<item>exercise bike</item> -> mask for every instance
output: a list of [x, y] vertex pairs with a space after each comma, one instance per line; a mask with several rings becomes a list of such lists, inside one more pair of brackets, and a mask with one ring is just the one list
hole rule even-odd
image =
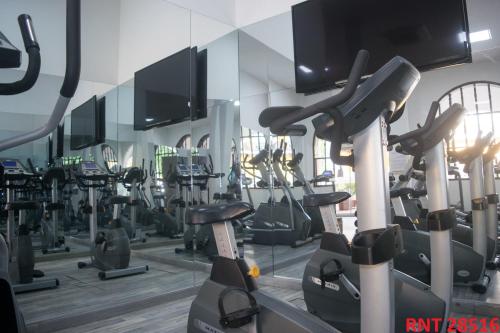
[[114, 214], [113, 219], [110, 223], [110, 228], [105, 231], [97, 231], [97, 189], [106, 187], [108, 182], [109, 174], [95, 163], [88, 161], [82, 161], [78, 171], [74, 174], [79, 188], [83, 191], [87, 190], [88, 192], [90, 206], [88, 208], [88, 212], [90, 224], [90, 244], [91, 262], [78, 262], [78, 268], [94, 267], [100, 270], [98, 277], [103, 280], [133, 275], [144, 273], [149, 270], [148, 265], [140, 266], [129, 266], [131, 252], [129, 239], [127, 234], [120, 221], [120, 206], [129, 202], [130, 198], [125, 196], [114, 196], [110, 200], [114, 207]]
[[[7, 235], [6, 240], [8, 245], [9, 263], [9, 273], [13, 282], [13, 289], [15, 293], [35, 291], [54, 288], [58, 287], [59, 283], [58, 279], [52, 278], [41, 278], [44, 276], [43, 272], [34, 269], [35, 264], [35, 260], [29, 226], [26, 223], [26, 212], [39, 209], [37, 201], [16, 200], [16, 191], [26, 188], [35, 176], [26, 170], [19, 160], [11, 159], [1, 159], [0, 163], [3, 167], [4, 171], [4, 182], [3, 187], [5, 191], [6, 200], [6, 204], [5, 208], [8, 212], [7, 223]], [[15, 222], [17, 212], [18, 223]]]

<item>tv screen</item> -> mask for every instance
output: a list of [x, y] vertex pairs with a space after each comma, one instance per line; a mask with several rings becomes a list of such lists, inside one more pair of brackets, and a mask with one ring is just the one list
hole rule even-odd
[[[198, 59], [197, 47], [184, 49], [139, 71], [135, 73], [134, 82], [134, 130], [146, 130], [154, 127], [170, 125], [192, 119], [197, 119], [206, 116], [206, 103], [202, 98], [206, 99], [206, 84], [200, 86], [198, 78]], [[204, 70], [206, 74], [206, 55]], [[201, 60], [203, 66], [203, 56]]]
[[296, 88], [297, 93], [312, 93], [333, 88], [342, 84], [347, 78], [357, 52], [361, 49], [369, 50], [370, 58], [366, 74], [372, 74], [394, 56], [399, 55], [410, 61], [421, 71], [471, 61], [471, 50], [468, 38], [469, 33], [465, 0], [427, 0], [413, 1], [391, 0], [311, 0], [292, 6]]
[[73, 150], [79, 150], [105, 142], [105, 99], [103, 98], [98, 101], [96, 96], [93, 97], [75, 109], [71, 113], [71, 126], [70, 149]]

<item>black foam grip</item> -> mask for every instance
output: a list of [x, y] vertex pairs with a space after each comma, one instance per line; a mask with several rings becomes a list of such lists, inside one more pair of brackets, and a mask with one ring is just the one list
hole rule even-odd
[[29, 61], [27, 69], [24, 76], [21, 80], [15, 82], [9, 83], [4, 83], [0, 84], [0, 95], [14, 95], [22, 93], [32, 88], [36, 82], [38, 78], [40, 72], [41, 62], [39, 49], [31, 47], [27, 52]]
[[303, 108], [300, 106], [288, 106], [284, 107], [273, 107], [267, 108], [262, 111], [259, 116], [259, 123], [262, 127], [266, 128], [270, 126], [271, 126], [272, 122], [279, 118], [280, 118], [290, 113], [292, 113], [298, 111]]
[[35, 48], [39, 50], [40, 49], [36, 37], [31, 18], [28, 14], [22, 14], [18, 16], [18, 21], [26, 51], [27, 52], [28, 52], [30, 48]]
[[66, 0], [66, 8], [67, 14], [66, 19], [66, 70], [63, 84], [60, 91], [61, 96], [68, 98], [73, 97], [79, 83], [81, 66], [81, 0]]

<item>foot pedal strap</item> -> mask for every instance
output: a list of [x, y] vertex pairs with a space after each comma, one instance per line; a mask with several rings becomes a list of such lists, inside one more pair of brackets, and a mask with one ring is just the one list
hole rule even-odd
[[[332, 258], [333, 259], [328, 259], [324, 261], [320, 264], [320, 272], [321, 288], [324, 289], [326, 284], [326, 282], [333, 282], [339, 280], [340, 275], [343, 274], [344, 270], [339, 260]], [[329, 263], [333, 263], [336, 265], [336, 269], [325, 273], [325, 268]]]
[[[219, 297], [218, 303], [220, 314], [220, 324], [225, 328], [239, 328], [252, 322], [252, 317], [256, 315], [260, 312], [260, 308], [257, 303], [253, 295], [250, 294], [247, 290], [239, 288], [232, 287], [228, 287], [222, 291]], [[235, 311], [230, 313], [226, 313], [224, 306], [224, 300], [230, 293], [240, 293], [244, 295], [248, 298], [249, 303], [249, 307]]]

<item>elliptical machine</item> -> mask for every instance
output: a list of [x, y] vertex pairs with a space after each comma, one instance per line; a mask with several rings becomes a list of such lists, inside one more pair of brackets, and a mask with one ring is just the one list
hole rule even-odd
[[[305, 177], [300, 165], [303, 158], [303, 153], [296, 153], [290, 161], [283, 160], [283, 164], [284, 168], [292, 173], [296, 179], [294, 186], [303, 188], [304, 196], [310, 195], [315, 193], [311, 185], [312, 184], [316, 184], [322, 182], [329, 182], [333, 176], [333, 172], [325, 170], [323, 173], [308, 181]], [[309, 207], [303, 205], [305, 212], [311, 217], [311, 223], [310, 236], [316, 239], [321, 237], [321, 235], [324, 230], [324, 223], [323, 223], [320, 211], [317, 207]]]
[[129, 192], [129, 199], [126, 203], [128, 209], [125, 215], [128, 217], [128, 221], [124, 225], [131, 243], [136, 242], [146, 243], [146, 238], [142, 228], [138, 228], [137, 222], [139, 214], [138, 213], [138, 208], [140, 204], [142, 204], [139, 198], [139, 187], [143, 185], [147, 177], [143, 168], [135, 167], [130, 167], [132, 168], [125, 169], [120, 179], [123, 185]]
[[150, 175], [151, 181], [150, 186], [150, 193], [153, 200], [153, 207], [151, 208], [156, 227], [156, 232], [157, 234], [171, 238], [178, 238], [178, 234], [179, 234], [177, 222], [175, 216], [171, 215], [167, 208], [174, 197], [166, 199], [166, 194], [159, 183], [158, 179], [156, 177], [156, 171], [153, 167], [153, 161], [150, 161]]
[[59, 220], [60, 212], [66, 209], [65, 204], [59, 201], [59, 195], [65, 187], [67, 182], [66, 171], [64, 168], [56, 167], [51, 167], [42, 175], [42, 185], [45, 190], [50, 192], [51, 202], [46, 204], [45, 209], [50, 215], [49, 221], [43, 221], [41, 230], [42, 234], [42, 254], [48, 254], [66, 252], [70, 252], [70, 247], [65, 246], [65, 236], [59, 234]]
[[[8, 212], [7, 225], [7, 235], [6, 240], [8, 245], [9, 263], [9, 271], [11, 278], [14, 283], [13, 288], [14, 292], [18, 293], [55, 288], [59, 285], [58, 279], [32, 279], [35, 277], [40, 278], [44, 276], [43, 272], [34, 270], [35, 260], [31, 237], [30, 230], [25, 222], [27, 210], [38, 210], [38, 203], [34, 201], [30, 201], [16, 200], [16, 191], [25, 188], [29, 183], [34, 175], [28, 172], [18, 160], [9, 160], [3, 159], [0, 163], [3, 167], [4, 171], [4, 182], [3, 186], [6, 194], [6, 204], [5, 208]], [[18, 222], [16, 226], [15, 217], [16, 212], [18, 216]]]
[[82, 262], [78, 262], [78, 268], [97, 267], [100, 271], [97, 276], [102, 280], [127, 276], [144, 273], [149, 269], [147, 265], [143, 266], [129, 266], [131, 252], [129, 239], [125, 230], [121, 224], [119, 216], [120, 212], [120, 205], [129, 202], [129, 197], [123, 196], [114, 196], [110, 200], [114, 207], [114, 216], [109, 229], [104, 232], [98, 232], [97, 227], [97, 189], [106, 187], [108, 182], [109, 174], [99, 167], [96, 163], [82, 160], [78, 172], [74, 175], [81, 190], [88, 190], [89, 204], [88, 210], [90, 227], [90, 249], [91, 259], [90, 263]]
[[[300, 247], [313, 241], [313, 238], [309, 236], [311, 228], [311, 219], [300, 204], [294, 197], [290, 189], [285, 176], [283, 174], [280, 166], [284, 152], [283, 141], [282, 141], [279, 148], [273, 152], [271, 163], [269, 160], [269, 151], [265, 148], [247, 162], [256, 167], [259, 171], [261, 175], [257, 186], [268, 189], [270, 196], [268, 202], [260, 203], [256, 210], [254, 215], [246, 221], [252, 235], [251, 240], [254, 244], [273, 245], [287, 245], [293, 248]], [[273, 183], [281, 187], [284, 196], [282, 200], [276, 201], [272, 192]], [[276, 176], [277, 181], [273, 182], [271, 179], [271, 169]], [[290, 132], [296, 132], [298, 128], [294, 127]], [[281, 135], [287, 135], [284, 131]]]

